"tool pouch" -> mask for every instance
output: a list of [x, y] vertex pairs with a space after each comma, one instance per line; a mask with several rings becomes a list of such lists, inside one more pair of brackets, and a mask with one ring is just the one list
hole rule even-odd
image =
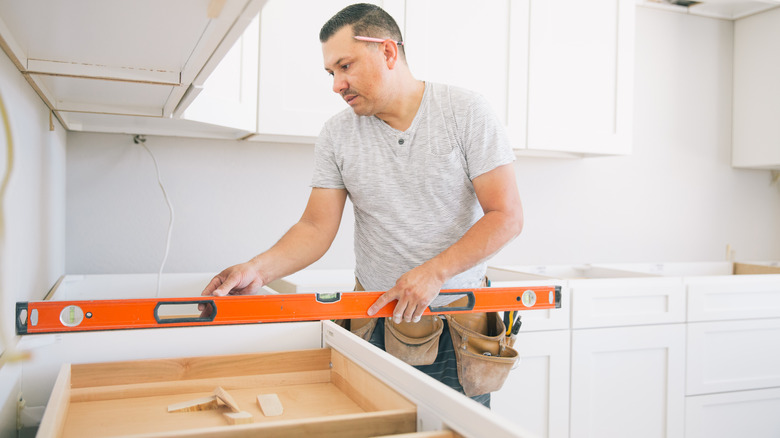
[[518, 352], [508, 345], [505, 334], [506, 330], [505, 324], [496, 312], [490, 312], [485, 314], [458, 314], [445, 316], [448, 322], [456, 357], [458, 369], [458, 377], [465, 394], [470, 397], [495, 391], [501, 388], [509, 373], [518, 360]]
[[384, 335], [386, 351], [396, 357], [411, 365], [428, 365], [434, 362], [438, 353], [439, 339], [443, 331], [443, 322], [437, 315], [423, 316], [419, 322], [413, 323], [402, 322], [396, 324], [392, 318], [385, 318], [385, 331]]
[[346, 320], [349, 324], [348, 329], [354, 334], [358, 336], [367, 341], [369, 341], [371, 337], [375, 327], [377, 323], [377, 318], [362, 318], [360, 319], [356, 319]]

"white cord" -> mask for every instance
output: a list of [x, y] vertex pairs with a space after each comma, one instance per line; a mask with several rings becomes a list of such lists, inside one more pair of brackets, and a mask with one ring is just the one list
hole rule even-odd
[[169, 222], [167, 232], [165, 251], [158, 273], [157, 286], [155, 297], [159, 297], [161, 286], [161, 278], [164, 267], [167, 260], [170, 247], [171, 235], [174, 219], [174, 211], [162, 181], [157, 161], [152, 151], [145, 145], [146, 140], [143, 136], [137, 135], [133, 139], [134, 142], [144, 147], [152, 159], [156, 171], [158, 184], [161, 190], [169, 210]]

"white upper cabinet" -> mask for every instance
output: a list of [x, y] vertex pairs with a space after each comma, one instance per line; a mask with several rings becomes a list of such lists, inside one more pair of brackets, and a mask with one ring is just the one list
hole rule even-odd
[[[600, 0], [589, 2], [573, 0], [499, 0], [477, 4], [471, 1], [419, 0], [405, 2], [393, 1], [376, 2], [396, 18], [404, 34], [406, 56], [414, 77], [422, 80], [445, 83], [477, 91], [491, 103], [498, 118], [507, 128], [515, 150], [554, 155], [561, 152], [579, 155], [629, 153], [631, 149], [633, 90], [634, 0]], [[261, 13], [260, 73], [258, 139], [267, 139], [278, 135], [310, 138], [316, 136], [327, 118], [347, 107], [332, 91], [331, 78], [324, 73], [321, 50], [317, 35], [322, 24], [349, 1], [335, 0], [304, 4], [302, 0], [290, 1], [270, 0]], [[298, 13], [303, 7], [308, 11], [305, 17]]]
[[[174, 112], [174, 117], [234, 128], [238, 130], [253, 133], [257, 130], [258, 75], [259, 51], [259, 16], [255, 16], [245, 31], [202, 85], [193, 85], [189, 93], [185, 95], [183, 103], [178, 107], [182, 110]], [[186, 102], [191, 98], [192, 102]]]
[[[345, 102], [332, 91], [332, 79], [325, 71], [319, 32], [326, 21], [343, 8], [355, 2], [347, 0], [324, 0], [315, 2], [304, 0], [269, 0], [263, 9], [260, 18], [260, 56], [258, 122], [258, 139], [265, 139], [271, 136], [281, 135], [293, 138], [317, 136], [325, 121], [339, 111], [348, 108]], [[371, 2], [384, 8], [395, 18], [403, 30], [403, 2], [399, 0]]]
[[185, 94], [196, 92], [262, 7], [264, 0], [143, 0], [128, 2], [110, 2], [95, 0], [75, 0], [64, 2], [45, 0], [14, 1], [0, 0], [0, 45], [32, 86], [68, 130], [123, 131], [173, 133], [178, 129], [171, 117], [184, 100]]
[[[319, 30], [330, 17], [353, 1], [347, 0], [142, 0], [131, 2], [25, 0], [0, 0], [0, 45], [68, 130], [304, 142], [312, 142], [327, 119], [348, 106], [332, 90], [332, 78], [324, 71]], [[518, 152], [578, 155], [625, 154], [631, 151], [634, 26], [634, 0], [494, 0], [477, 5], [471, 0], [377, 0], [397, 21], [403, 32], [408, 63], [416, 78], [477, 90], [491, 103], [499, 120], [507, 127], [513, 147]]]
[[503, 123], [507, 124], [507, 107], [509, 99], [507, 94], [508, 74], [509, 26], [510, 0], [496, 0], [488, 2], [475, 2], [468, 0], [417, 0], [406, 3], [406, 31], [405, 35], [407, 60], [414, 76], [420, 80], [443, 83], [469, 89], [480, 93], [490, 102], [497, 116]]
[[598, 154], [625, 154], [631, 151], [633, 96], [634, 4], [631, 0], [601, 0], [586, 2], [575, 0], [504, 0], [477, 4], [467, 1], [424, 0], [406, 3], [406, 29], [407, 53], [412, 70], [418, 78], [461, 86], [481, 93], [491, 102], [498, 117], [507, 127], [514, 148], [521, 152], [565, 152], [579, 155]]
[[780, 170], [780, 89], [780, 8], [736, 20], [734, 30], [734, 68], [732, 165], [736, 167], [758, 168]]
[[633, 122], [634, 0], [595, 0], [584, 2], [580, 0], [532, 0], [530, 4], [529, 27], [527, 149], [569, 152], [581, 154], [625, 154], [631, 152]]

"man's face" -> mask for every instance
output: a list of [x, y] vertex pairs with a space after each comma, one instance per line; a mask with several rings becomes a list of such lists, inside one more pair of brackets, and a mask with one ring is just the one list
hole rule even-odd
[[351, 26], [344, 26], [322, 45], [324, 64], [325, 70], [333, 76], [333, 91], [339, 94], [353, 109], [356, 114], [364, 116], [374, 115], [381, 111], [383, 99], [383, 85], [384, 73], [388, 70], [384, 55], [379, 43], [371, 43], [355, 40]]

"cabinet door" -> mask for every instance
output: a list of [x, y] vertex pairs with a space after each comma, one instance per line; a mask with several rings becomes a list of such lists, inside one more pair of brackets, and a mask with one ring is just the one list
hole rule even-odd
[[242, 35], [203, 84], [199, 86], [194, 84], [189, 92], [198, 94], [182, 114], [180, 118], [241, 130], [247, 133], [255, 132], [257, 121], [257, 94], [259, 17], [255, 17]]
[[528, 148], [591, 154], [628, 154], [631, 150], [633, 95], [634, 0], [597, 0], [584, 2], [580, 0], [532, 0], [530, 11], [530, 41], [528, 91]]
[[568, 437], [569, 427], [569, 381], [570, 335], [568, 330], [543, 332], [519, 333], [514, 348], [520, 353], [520, 364], [512, 371], [501, 389], [491, 394], [491, 407], [492, 411], [539, 437]]
[[[326, 21], [345, 6], [354, 2], [346, 0], [323, 0], [314, 2], [307, 0], [269, 0], [261, 13], [260, 32], [260, 63], [258, 117], [258, 132], [262, 134], [279, 134], [297, 136], [317, 136], [324, 122], [338, 111], [348, 108], [342, 99], [332, 91], [332, 79], [324, 69], [321, 44], [319, 40], [319, 31]], [[399, 0], [371, 1], [384, 8], [398, 23], [403, 30], [403, 2]]]
[[499, 119], [506, 125], [507, 119], [507, 103], [509, 24], [510, 0], [496, 0], [488, 2], [474, 2], [470, 0], [416, 0], [406, 3], [406, 51], [408, 63], [414, 76], [421, 80], [444, 83], [469, 89], [479, 92], [490, 102]]
[[735, 437], [768, 438], [775, 438], [780, 436], [780, 418], [777, 414], [780, 410], [780, 387], [762, 390], [745, 391], [689, 397], [686, 398], [686, 437], [729, 438]]
[[682, 437], [684, 424], [685, 324], [670, 324], [666, 325], [577, 330], [572, 330], [571, 393], [571, 437]]
[[780, 132], [777, 121], [780, 117], [780, 9], [776, 9], [751, 16], [736, 21], [734, 29], [734, 45], [733, 136], [732, 164], [737, 167], [758, 167], [780, 169]]
[[689, 323], [687, 333], [688, 353], [686, 394], [692, 395], [780, 386], [780, 328], [780, 319], [767, 319], [698, 323]]

